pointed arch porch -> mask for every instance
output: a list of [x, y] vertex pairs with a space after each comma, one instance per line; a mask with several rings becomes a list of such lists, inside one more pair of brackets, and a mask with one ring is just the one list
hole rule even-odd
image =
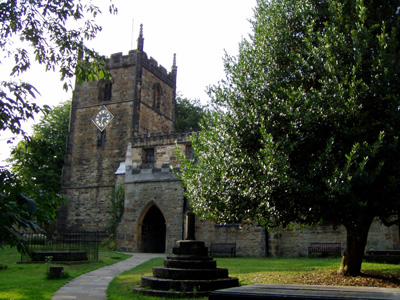
[[137, 248], [140, 252], [149, 253], [165, 253], [166, 249], [167, 231], [167, 221], [165, 216], [160, 207], [154, 201], [150, 201], [143, 209], [138, 219], [137, 226], [137, 231], [138, 235], [137, 240]]

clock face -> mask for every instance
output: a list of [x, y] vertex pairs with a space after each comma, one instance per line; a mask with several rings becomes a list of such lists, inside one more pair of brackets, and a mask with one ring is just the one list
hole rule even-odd
[[98, 112], [93, 118], [92, 120], [99, 130], [102, 131], [104, 130], [114, 117], [110, 112], [105, 106], [102, 106], [100, 110]]

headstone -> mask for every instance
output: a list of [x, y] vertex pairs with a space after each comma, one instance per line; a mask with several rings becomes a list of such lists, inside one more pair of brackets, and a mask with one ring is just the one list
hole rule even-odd
[[49, 271], [49, 279], [58, 279], [62, 277], [63, 267], [61, 266], [50, 266]]

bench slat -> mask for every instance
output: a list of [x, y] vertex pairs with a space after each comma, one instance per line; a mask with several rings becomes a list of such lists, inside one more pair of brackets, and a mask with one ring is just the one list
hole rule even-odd
[[211, 243], [210, 248], [210, 255], [217, 253], [227, 253], [231, 254], [231, 258], [232, 257], [236, 256], [236, 243]]
[[311, 243], [309, 247], [308, 248], [308, 256], [311, 256], [312, 253], [331, 254], [341, 255], [341, 243]]

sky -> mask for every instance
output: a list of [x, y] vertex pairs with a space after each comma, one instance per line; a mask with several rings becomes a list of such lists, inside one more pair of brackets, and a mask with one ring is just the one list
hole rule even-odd
[[[188, 0], [135, 0], [123, 1], [113, 0], [114, 5], [118, 8], [118, 15], [112, 15], [108, 13], [108, 6], [110, 2], [106, 0], [96, 0], [95, 4], [101, 6], [103, 13], [95, 19], [95, 23], [102, 26], [102, 30], [93, 41], [87, 44], [103, 55], [109, 57], [114, 53], [122, 52], [125, 56], [131, 50], [136, 49], [141, 24], [143, 25], [144, 49], [148, 56], [153, 58], [170, 72], [173, 62], [173, 57], [176, 53], [176, 63], [178, 68], [177, 79], [177, 92], [184, 97], [191, 99], [198, 99], [205, 105], [209, 99], [206, 90], [208, 86], [216, 84], [225, 77], [223, 62], [225, 52], [230, 55], [237, 55], [240, 41], [251, 33], [251, 25], [249, 21], [253, 16], [253, 10], [256, 5], [256, 0], [204, 0], [200, 1]], [[59, 74], [52, 72], [45, 72], [43, 66], [32, 66], [30, 71], [24, 77], [38, 89], [41, 95], [34, 100], [41, 105], [45, 104], [54, 106], [61, 102], [72, 98], [72, 91], [65, 92], [59, 79]], [[4, 132], [0, 132], [0, 165], [5, 165], [4, 159], [9, 156], [10, 146], [6, 143], [11, 134]], [[7, 80], [10, 73], [4, 62], [0, 70], [0, 80]], [[32, 126], [32, 121], [23, 125], [24, 130], [29, 131]]]

